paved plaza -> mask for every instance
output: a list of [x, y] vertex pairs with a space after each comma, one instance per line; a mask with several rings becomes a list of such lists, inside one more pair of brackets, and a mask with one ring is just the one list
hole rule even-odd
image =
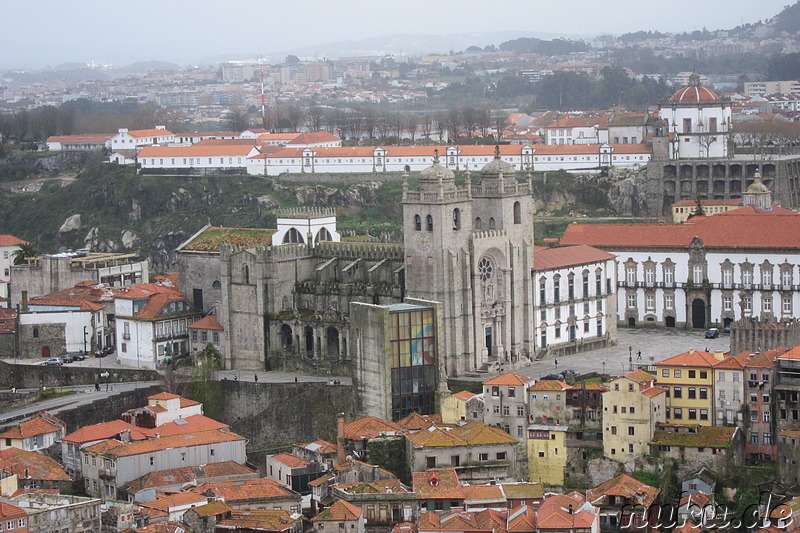
[[[618, 376], [630, 370], [629, 352], [633, 365], [650, 364], [684, 352], [690, 349], [716, 351], [729, 351], [729, 335], [722, 333], [718, 339], [705, 339], [705, 330], [625, 328], [621, 327], [618, 331], [618, 345], [582, 353], [561, 356], [557, 358], [558, 365], [552, 357], [547, 358], [516, 370], [522, 374], [538, 379], [552, 373], [567, 370], [576, 370], [582, 373], [591, 372], [604, 372]], [[637, 357], [641, 351], [641, 360]]]

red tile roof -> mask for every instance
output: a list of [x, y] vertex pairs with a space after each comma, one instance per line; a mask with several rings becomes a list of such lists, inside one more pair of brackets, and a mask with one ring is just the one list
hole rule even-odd
[[310, 464], [310, 461], [301, 458], [287, 453], [281, 453], [277, 454], [268, 456], [274, 460], [279, 462], [290, 468], [304, 468]]
[[210, 463], [203, 465], [182, 467], [151, 472], [144, 475], [125, 484], [129, 491], [137, 491], [148, 488], [155, 488], [192, 483], [202, 479], [231, 477], [236, 476], [247, 476], [256, 473], [256, 471], [232, 461], [226, 461], [218, 463]]
[[394, 422], [388, 421], [369, 415], [345, 424], [344, 431], [345, 436], [352, 440], [361, 440], [373, 438], [386, 434], [389, 435], [399, 435], [403, 433], [402, 428]]
[[0, 452], [0, 469], [12, 474], [16, 474], [20, 480], [26, 479], [56, 481], [69, 481], [69, 477], [62, 467], [53, 459], [40, 453], [27, 451], [12, 447]]
[[604, 501], [599, 503], [597, 502], [607, 496], [615, 496], [629, 499], [633, 505], [638, 505], [649, 507], [655, 500], [660, 491], [658, 488], [647, 485], [624, 473], [616, 477], [603, 483], [587, 492], [587, 499], [590, 503], [597, 504], [608, 503]]
[[11, 439], [22, 439], [45, 434], [54, 433], [59, 431], [66, 432], [66, 425], [64, 422], [44, 411], [40, 411], [31, 417], [23, 421], [19, 424], [0, 434], [0, 438]]
[[63, 441], [81, 444], [108, 439], [117, 436], [123, 431], [130, 430], [132, 440], [143, 440], [147, 438], [151, 435], [150, 430], [146, 428], [139, 428], [121, 420], [114, 420], [107, 422], [85, 426], [63, 437]]
[[673, 225], [651, 224], [570, 224], [559, 242], [564, 245], [584, 244], [606, 249], [657, 248], [687, 248], [695, 237], [699, 238], [706, 248], [800, 249], [800, 214], [781, 208], [764, 211], [748, 205], [709, 217], [695, 217], [683, 224]]
[[202, 506], [194, 507], [192, 511], [200, 517], [205, 517], [218, 516], [232, 511], [232, 508], [224, 502], [217, 500]]
[[312, 452], [324, 454], [336, 453], [337, 449], [336, 445], [330, 442], [322, 440], [318, 440], [313, 442], [304, 444], [298, 446]]
[[70, 135], [52, 136], [48, 137], [46, 142], [59, 142], [63, 144], [94, 143], [105, 143], [117, 134], [78, 134], [76, 135]]
[[[246, 157], [253, 149], [256, 143], [240, 144], [242, 143], [224, 144], [207, 144], [197, 143], [189, 146], [145, 146], [138, 154], [138, 158], [168, 158], [199, 157]], [[246, 162], [242, 160], [242, 166]]]
[[27, 516], [26, 512], [23, 508], [4, 502], [0, 501], [0, 519], [4, 520], [9, 519], [19, 518]]
[[560, 380], [540, 380], [528, 389], [534, 391], [563, 391], [572, 389], [573, 387]]
[[485, 424], [479, 421], [471, 421], [466, 424], [450, 429], [436, 429], [429, 431], [420, 431], [415, 433], [407, 434], [406, 437], [414, 447], [442, 447], [471, 446], [485, 444], [517, 444], [517, 440], [502, 430]]
[[293, 145], [307, 145], [321, 143], [325, 143], [341, 141], [340, 138], [326, 131], [318, 131], [314, 132], [309, 132], [301, 134], [291, 140], [288, 144]]
[[464, 390], [453, 394], [453, 396], [460, 399], [461, 400], [468, 400], [476, 396], [477, 396], [477, 394]]
[[344, 500], [338, 500], [330, 507], [326, 509], [316, 516], [312, 518], [312, 521], [354, 521], [362, 516], [362, 509]]
[[122, 457], [138, 455], [171, 448], [180, 448], [226, 442], [244, 441], [245, 438], [231, 431], [219, 429], [164, 437], [142, 441], [132, 442], [127, 444], [113, 440], [100, 443], [88, 447], [83, 450], [91, 453], [104, 454], [114, 457]]
[[136, 502], [137, 505], [153, 509], [160, 511], [167, 512], [178, 507], [194, 504], [203, 504], [207, 503], [206, 497], [197, 493], [185, 492], [167, 494], [156, 494], [156, 499], [146, 503]]
[[653, 375], [640, 369], [638, 369], [628, 373], [623, 376], [640, 384], [656, 379], [656, 376]]
[[443, 425], [441, 415], [436, 414], [432, 415], [422, 415], [418, 413], [411, 413], [396, 423], [404, 430], [409, 431], [417, 431]]
[[290, 530], [294, 530], [296, 522], [298, 518], [294, 516], [288, 511], [275, 509], [276, 510], [233, 510], [231, 517], [221, 521], [217, 524], [224, 530], [229, 529], [247, 531], [282, 532]]
[[187, 326], [190, 329], [195, 329], [212, 330], [223, 331], [224, 327], [220, 325], [215, 315], [209, 315]]
[[157, 434], [162, 437], [166, 437], [206, 431], [228, 429], [228, 425], [210, 418], [203, 415], [193, 415], [165, 423], [155, 428], [147, 429], [149, 435], [153, 437]]
[[131, 136], [136, 138], [153, 137], [160, 137], [174, 135], [174, 134], [167, 130], [163, 129], [159, 129], [155, 128], [156, 129], [130, 130], [126, 133]]
[[289, 501], [300, 500], [300, 495], [279, 483], [269, 478], [257, 478], [236, 481], [216, 482], [209, 482], [192, 489], [194, 492], [224, 500], [231, 505], [248, 500], [272, 500]]
[[577, 245], [554, 248], [537, 249], [534, 253], [534, 271], [540, 271], [549, 270], [610, 260], [616, 256], [588, 245]]
[[715, 357], [714, 353], [695, 350], [691, 350], [655, 363], [656, 366], [672, 366], [695, 367], [709, 367], [722, 360]]
[[531, 381], [531, 378], [523, 375], [511, 372], [509, 372], [494, 377], [484, 382], [484, 385], [518, 386], [526, 385], [527, 383]]
[[173, 399], [182, 398], [181, 396], [171, 393], [164, 392], [149, 396], [147, 399], [150, 400], [169, 400]]
[[0, 235], [0, 246], [11, 246], [16, 245], [27, 244], [27, 242], [12, 235], [7, 234], [3, 235]]
[[455, 469], [441, 469], [412, 473], [412, 483], [414, 492], [418, 494], [418, 500], [433, 499], [439, 499], [464, 500], [464, 493]]
[[464, 499], [468, 501], [474, 501], [478, 500], [483, 501], [496, 501], [501, 500], [505, 501], [505, 496], [500, 485], [467, 485], [462, 487], [462, 490], [464, 494]]
[[[545, 499], [542, 503], [537, 513], [537, 525], [539, 530], [545, 530], [554, 529], [558, 530], [573, 529], [587, 529], [591, 527], [595, 520], [597, 520], [597, 515], [586, 510], [579, 510], [585, 502], [583, 499], [566, 495], [554, 495]], [[571, 515], [569, 511], [571, 505], [574, 512]]]

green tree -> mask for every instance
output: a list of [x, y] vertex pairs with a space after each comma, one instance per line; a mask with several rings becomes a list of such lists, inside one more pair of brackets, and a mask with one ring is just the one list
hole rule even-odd
[[40, 256], [42, 254], [35, 243], [27, 243], [20, 244], [18, 249], [12, 252], [13, 262], [14, 265], [19, 265], [23, 264], [26, 259]]
[[660, 483], [660, 479], [659, 475], [654, 472], [645, 470], [638, 470], [632, 473], [632, 477], [637, 480], [653, 487], [659, 487]]
[[194, 357], [189, 389], [191, 398], [203, 404], [206, 416], [217, 419], [221, 406], [221, 387], [214, 374], [221, 368], [221, 353], [209, 342], [206, 347]]

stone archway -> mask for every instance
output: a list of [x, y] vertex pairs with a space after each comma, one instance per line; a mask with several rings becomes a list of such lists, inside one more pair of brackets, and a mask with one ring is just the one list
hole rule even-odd
[[339, 339], [339, 332], [337, 328], [333, 327], [328, 327], [326, 331], [326, 352], [328, 356], [340, 356]]
[[280, 329], [280, 337], [281, 345], [283, 349], [288, 350], [292, 348], [293, 342], [293, 333], [291, 328], [288, 324], [283, 324]]

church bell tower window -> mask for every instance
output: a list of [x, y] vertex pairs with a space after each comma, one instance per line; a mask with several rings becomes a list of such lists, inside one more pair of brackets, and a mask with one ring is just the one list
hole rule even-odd
[[431, 232], [432, 230], [433, 232], [433, 218], [431, 215], [427, 215], [427, 231]]

